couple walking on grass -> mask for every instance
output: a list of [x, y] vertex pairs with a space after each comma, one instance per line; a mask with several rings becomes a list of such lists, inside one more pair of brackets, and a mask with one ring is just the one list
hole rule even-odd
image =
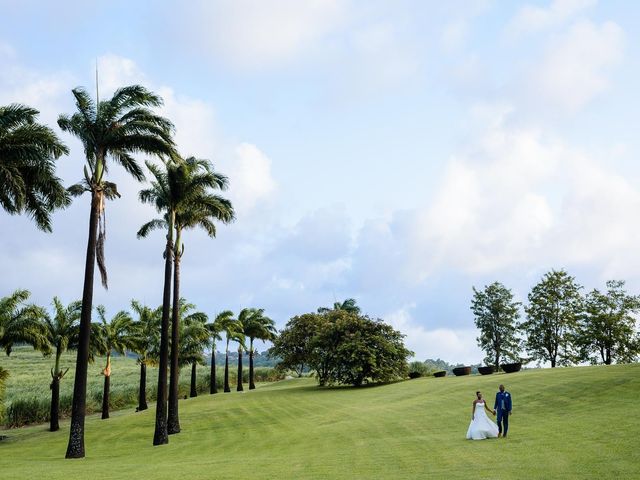
[[[493, 411], [488, 408], [480, 391], [476, 391], [476, 398], [473, 402], [472, 411], [472, 418], [466, 436], [467, 439], [480, 440], [488, 438], [494, 438], [507, 437], [509, 419], [512, 409], [512, 403], [511, 394], [505, 390], [505, 386], [501, 384], [496, 395]], [[487, 412], [497, 417], [497, 425], [488, 417]]]

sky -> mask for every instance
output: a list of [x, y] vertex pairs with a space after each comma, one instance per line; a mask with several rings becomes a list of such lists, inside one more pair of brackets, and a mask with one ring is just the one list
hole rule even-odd
[[[467, 1], [275, 0], [52, 2], [0, 0], [0, 104], [23, 103], [40, 110], [40, 120], [56, 130], [72, 152], [58, 161], [58, 173], [67, 186], [82, 179], [83, 153], [79, 141], [57, 129], [57, 115], [75, 111], [71, 89], [79, 85], [95, 92], [95, 70], [98, 65], [100, 98], [106, 98], [119, 87], [139, 83], [164, 97], [161, 113], [175, 123], [177, 145], [183, 155], [208, 159], [231, 180], [227, 194], [236, 208], [237, 219], [231, 226], [220, 225], [215, 240], [198, 231], [186, 232], [181, 294], [211, 316], [222, 310], [261, 307], [282, 328], [291, 317], [353, 297], [368, 315], [384, 319], [406, 335], [406, 343], [417, 359], [440, 358], [455, 364], [482, 362], [470, 305], [473, 289], [500, 280], [524, 303], [531, 288], [548, 270], [565, 268], [587, 290], [603, 288], [607, 279], [626, 279], [629, 292], [640, 293], [640, 161], [640, 97], [640, 4], [622, 0]], [[53, 233], [41, 233], [28, 218], [0, 213], [0, 296], [25, 287], [34, 302], [47, 306], [56, 295], [66, 302], [81, 298], [90, 199], [84, 196], [53, 216]], [[115, 166], [108, 171], [123, 197], [108, 204], [106, 256], [110, 285], [106, 292], [95, 279], [94, 304], [104, 304], [112, 315], [135, 299], [153, 306], [162, 303], [163, 233], [138, 241], [137, 228], [158, 214], [136, 200], [140, 185]]]

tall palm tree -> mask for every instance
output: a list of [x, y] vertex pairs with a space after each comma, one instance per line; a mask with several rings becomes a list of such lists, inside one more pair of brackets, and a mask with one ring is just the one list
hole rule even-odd
[[210, 337], [210, 333], [207, 327], [207, 318], [206, 314], [199, 312], [195, 313], [183, 318], [181, 323], [179, 364], [180, 368], [187, 365], [191, 365], [190, 393], [190, 397], [197, 397], [197, 381], [196, 374], [197, 364], [204, 364], [204, 356], [203, 352], [209, 341]]
[[9, 356], [15, 343], [26, 343], [47, 354], [49, 350], [49, 345], [43, 325], [41, 321], [44, 315], [44, 309], [35, 305], [26, 303], [30, 296], [29, 290], [19, 289], [10, 295], [5, 297], [0, 298], [0, 348], [4, 349]]
[[348, 298], [343, 302], [334, 302], [333, 308], [321, 307], [317, 309], [318, 313], [326, 313], [333, 310], [341, 310], [358, 315], [361, 310], [356, 304], [356, 300], [352, 298]]
[[[225, 176], [214, 172], [211, 163], [207, 160], [190, 157], [167, 166], [167, 172], [159, 172], [161, 178], [151, 169], [156, 179], [156, 184], [141, 193], [141, 200], [158, 205], [158, 198], [163, 199], [161, 211], [165, 212], [163, 218], [155, 219], [143, 226], [139, 234], [145, 235], [150, 231], [157, 228], [169, 228], [168, 215], [173, 215], [175, 234], [175, 242], [173, 254], [173, 306], [171, 328], [172, 333], [171, 366], [167, 428], [169, 434], [179, 433], [180, 429], [178, 406], [178, 381], [180, 342], [180, 332], [178, 308], [180, 295], [180, 262], [185, 250], [182, 240], [182, 232], [187, 229], [201, 227], [213, 238], [216, 234], [215, 220], [228, 223], [234, 219], [233, 207], [227, 199], [212, 193], [215, 189], [225, 190], [229, 183]], [[162, 188], [161, 176], [166, 178], [166, 188]], [[175, 189], [171, 184], [171, 178], [175, 178]]]
[[229, 347], [230, 341], [244, 342], [243, 328], [239, 321], [232, 317], [225, 317], [220, 320], [220, 331], [224, 332], [226, 344], [225, 355], [224, 387], [224, 392], [226, 393], [230, 392], [229, 379], [229, 367], [228, 363], [229, 357]]
[[211, 347], [210, 394], [217, 394], [216, 369], [216, 361], [215, 357], [216, 347], [216, 341], [221, 340], [221, 333], [225, 330], [224, 325], [232, 319], [234, 315], [232, 311], [226, 310], [217, 315], [213, 323], [207, 325], [210, 333]]
[[71, 302], [66, 308], [56, 296], [53, 301], [54, 313], [53, 317], [45, 312], [44, 319], [45, 332], [48, 342], [54, 351], [55, 359], [54, 367], [51, 370], [52, 381], [50, 386], [51, 390], [50, 421], [50, 431], [53, 432], [59, 430], [59, 402], [60, 382], [70, 368], [63, 370], [60, 365], [61, 356], [65, 351], [77, 348], [79, 330], [78, 325], [82, 306], [80, 301]]
[[162, 310], [161, 306], [155, 309], [142, 305], [135, 300], [131, 300], [131, 309], [136, 313], [138, 320], [134, 322], [133, 333], [132, 337], [133, 345], [132, 349], [138, 356], [137, 362], [140, 366], [140, 374], [138, 404], [137, 411], [142, 411], [148, 408], [146, 396], [146, 371], [148, 366], [157, 364], [160, 340], [160, 329]]
[[135, 345], [134, 328], [133, 320], [127, 311], [119, 311], [109, 322], [106, 318], [106, 311], [104, 306], [100, 305], [96, 307], [101, 323], [101, 327], [98, 335], [101, 342], [102, 353], [106, 354], [106, 363], [105, 368], [101, 371], [104, 378], [104, 383], [102, 403], [102, 419], [109, 419], [109, 402], [111, 369], [111, 353], [115, 352], [121, 355], [125, 355], [127, 350], [133, 349]]
[[20, 214], [25, 212], [33, 218], [39, 228], [45, 231], [51, 231], [51, 214], [55, 209], [67, 206], [70, 202], [69, 196], [61, 181], [55, 174], [55, 160], [69, 152], [67, 148], [50, 128], [35, 121], [39, 111], [23, 105], [14, 104], [7, 106], [0, 106], [0, 207], [11, 214]]
[[95, 102], [83, 88], [77, 88], [72, 91], [76, 101], [77, 112], [72, 115], [61, 115], [57, 122], [61, 129], [79, 138], [83, 145], [86, 158], [84, 170], [84, 181], [69, 188], [71, 195], [78, 195], [90, 191], [91, 199], [80, 327], [80, 337], [76, 365], [70, 434], [65, 458], [81, 458], [85, 456], [84, 437], [84, 424], [86, 404], [87, 369], [90, 342], [94, 271], [96, 260], [100, 271], [103, 285], [107, 287], [107, 275], [104, 260], [105, 220], [105, 200], [119, 197], [116, 185], [105, 178], [110, 160], [120, 165], [139, 182], [145, 178], [142, 170], [132, 154], [143, 153], [160, 157], [173, 155], [174, 145], [171, 137], [173, 126], [168, 120], [152, 112], [149, 107], [156, 107], [162, 104], [161, 98], [138, 85], [121, 88], [116, 91], [110, 100]]
[[[254, 339], [265, 341], [272, 341], [276, 336], [275, 322], [264, 314], [264, 309], [248, 309], [252, 312], [242, 321], [244, 329], [244, 335], [249, 338], [249, 358], [250, 362], [249, 377], [250, 389], [255, 389], [254, 376]], [[239, 317], [242, 318], [242, 311]]]

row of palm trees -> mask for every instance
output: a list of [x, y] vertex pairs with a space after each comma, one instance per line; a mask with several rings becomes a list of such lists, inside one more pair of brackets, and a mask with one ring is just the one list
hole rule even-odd
[[[70, 369], [61, 367], [61, 357], [67, 350], [77, 350], [79, 345], [79, 323], [81, 315], [81, 302], [75, 301], [65, 306], [56, 296], [53, 300], [51, 313], [41, 307], [26, 303], [30, 293], [25, 290], [18, 290], [11, 295], [0, 299], [0, 346], [9, 354], [15, 343], [29, 343], [46, 355], [54, 356], [54, 365], [51, 371], [51, 384], [50, 431], [59, 430], [59, 402], [60, 382]], [[210, 393], [217, 393], [215, 370], [215, 357], [216, 341], [222, 340], [222, 335], [226, 336], [226, 350], [224, 392], [230, 392], [228, 358], [230, 341], [237, 342], [239, 358], [237, 391], [242, 391], [242, 353], [248, 351], [250, 360], [249, 389], [255, 389], [253, 365], [254, 340], [272, 341], [276, 333], [273, 320], [266, 316], [263, 309], [244, 308], [235, 319], [232, 311], [223, 311], [209, 324], [207, 314], [196, 311], [196, 306], [181, 297], [178, 307], [180, 321], [180, 350], [178, 356], [178, 370], [191, 365], [190, 397], [197, 397], [196, 365], [205, 363], [205, 350], [211, 348], [211, 368]], [[101, 370], [104, 377], [102, 404], [102, 419], [109, 419], [109, 405], [110, 383], [112, 369], [111, 358], [113, 353], [124, 355], [128, 352], [135, 352], [140, 369], [140, 382], [137, 412], [148, 408], [146, 397], [146, 366], [158, 365], [160, 345], [159, 327], [161, 322], [162, 307], [150, 308], [132, 299], [131, 310], [138, 320], [128, 311], [119, 311], [108, 321], [104, 306], [95, 307], [100, 321], [91, 323], [92, 332], [88, 358], [92, 362], [98, 354], [106, 357], [105, 366]]]
[[[82, 181], [65, 190], [55, 173], [55, 160], [68, 153], [68, 149], [49, 127], [36, 123], [38, 111], [18, 104], [0, 108], [0, 206], [10, 214], [27, 214], [45, 231], [51, 231], [51, 214], [55, 209], [67, 206], [73, 197], [88, 193], [91, 197], [83, 289], [81, 304], [70, 434], [66, 454], [67, 459], [85, 457], [84, 422], [86, 407], [87, 373], [91, 345], [94, 272], [97, 264], [103, 286], [107, 289], [108, 279], [104, 253], [106, 234], [105, 210], [107, 201], [120, 197], [117, 185], [106, 178], [110, 165], [114, 163], [119, 165], [136, 180], [143, 181], [146, 175], [134, 155], [144, 154], [161, 159], [161, 166], [146, 162], [153, 177], [152, 185], [139, 193], [140, 200], [155, 207], [160, 217], [141, 226], [137, 237], [144, 237], [155, 228], [167, 231], [164, 252], [164, 277], [159, 355], [158, 399], [169, 399], [157, 402], [153, 445], [168, 443], [168, 434], [180, 432], [177, 395], [178, 390], [177, 377], [181, 333], [179, 313], [180, 285], [180, 262], [184, 252], [184, 231], [200, 226], [212, 237], [216, 234], [215, 222], [230, 223], [235, 216], [231, 202], [213, 192], [227, 189], [228, 180], [224, 175], [214, 172], [210, 162], [192, 157], [184, 158], [178, 154], [173, 137], [175, 127], [169, 120], [155, 113], [154, 109], [162, 105], [162, 99], [142, 86], [135, 85], [118, 89], [109, 100], [93, 99], [83, 87], [72, 90], [77, 109], [72, 115], [60, 115], [57, 126], [81, 141], [86, 159]], [[170, 360], [172, 369], [169, 384], [166, 379]]]

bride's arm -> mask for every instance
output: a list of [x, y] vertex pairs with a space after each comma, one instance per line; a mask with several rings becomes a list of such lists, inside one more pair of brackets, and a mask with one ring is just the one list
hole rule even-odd
[[485, 401], [484, 407], [488, 413], [493, 414], [491, 415], [495, 415], [495, 413], [490, 409], [488, 407]]
[[472, 415], [471, 417], [473, 421], [474, 418], [475, 410], [476, 406], [476, 402], [475, 399], [472, 405]]

